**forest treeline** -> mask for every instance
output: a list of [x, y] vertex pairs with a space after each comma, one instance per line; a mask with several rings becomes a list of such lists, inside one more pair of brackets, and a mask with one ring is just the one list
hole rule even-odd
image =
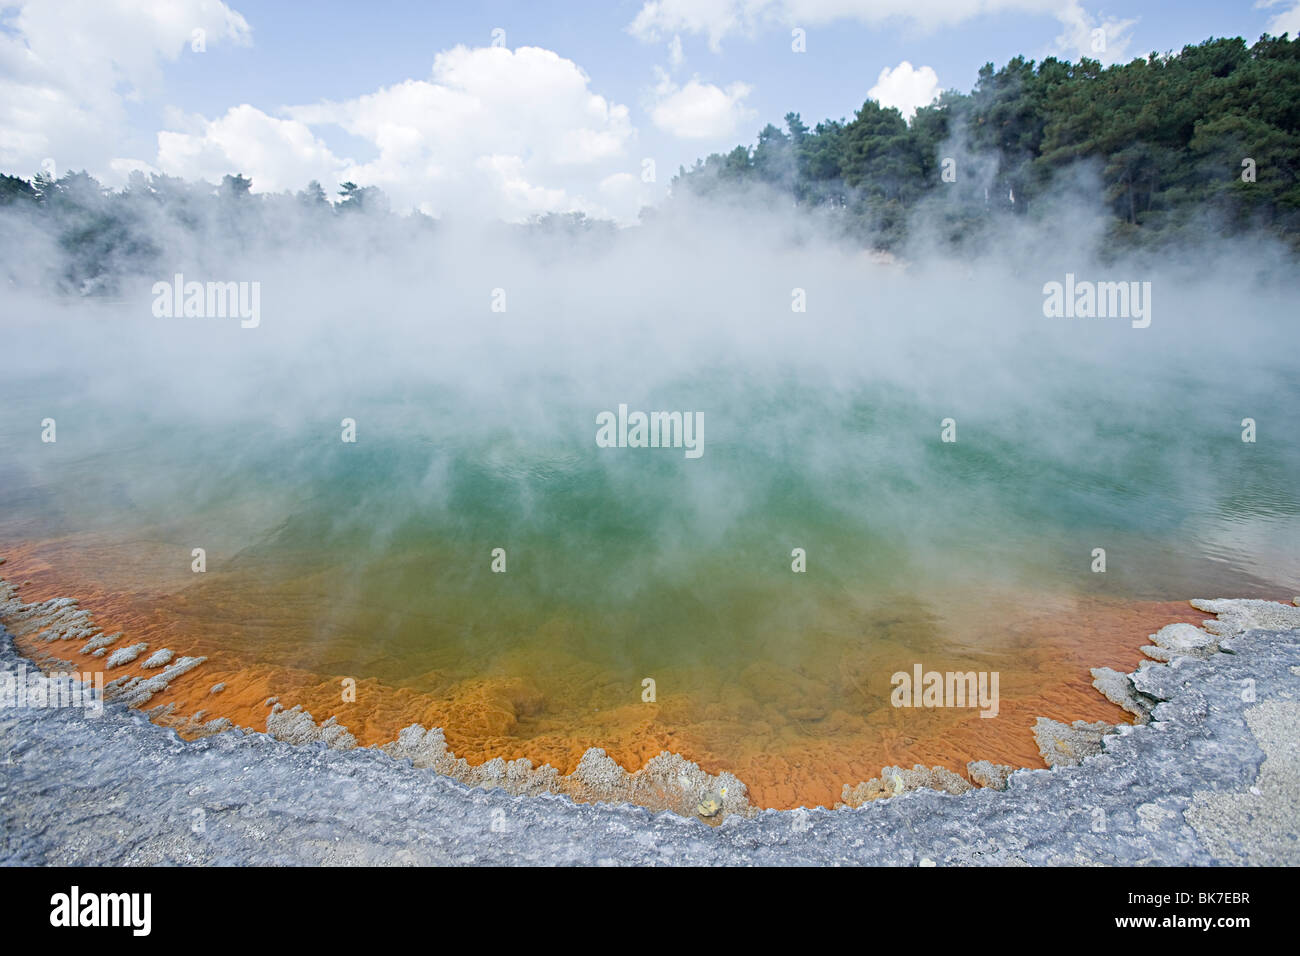
[[[283, 252], [309, 253], [313, 249], [354, 254], [357, 259], [417, 247], [439, 226], [437, 220], [417, 211], [403, 216], [393, 213], [381, 189], [342, 182], [332, 202], [319, 182], [313, 181], [299, 192], [253, 193], [252, 180], [240, 174], [226, 175], [218, 185], [134, 170], [122, 190], [107, 189], [83, 170], [54, 178], [38, 174], [30, 180], [0, 174], [0, 242], [21, 253], [0, 258], [0, 280], [13, 286], [51, 288], [82, 295], [113, 295], [120, 292], [124, 278], [163, 275], [201, 260], [218, 261]], [[598, 248], [617, 232], [617, 224], [576, 213], [549, 213], [518, 224], [486, 224], [502, 239], [533, 239], [538, 246]]]
[[[665, 207], [642, 211], [646, 221], [693, 200], [779, 204], [818, 214], [842, 236], [883, 249], [899, 248], [922, 223], [939, 241], [958, 243], [987, 235], [1005, 216], [1041, 216], [1066, 177], [1109, 211], [1114, 247], [1173, 241], [1189, 236], [1263, 230], [1281, 236], [1300, 251], [1300, 43], [1282, 35], [1248, 45], [1240, 38], [1217, 39], [1103, 69], [1096, 60], [1014, 59], [998, 70], [986, 63], [971, 93], [948, 91], [908, 121], [897, 111], [868, 99], [852, 120], [825, 120], [810, 129], [797, 112], [786, 114], [784, 130], [767, 124], [753, 146], [741, 146], [680, 169]], [[428, 215], [395, 216], [380, 189], [343, 182], [333, 203], [316, 181], [297, 193], [256, 194], [243, 174], [226, 175], [218, 186], [136, 171], [122, 190], [109, 190], [83, 171], [57, 177], [0, 175], [0, 235], [12, 249], [24, 225], [35, 225], [43, 246], [5, 259], [8, 282], [29, 281], [43, 267], [62, 288], [84, 294], [113, 290], [117, 277], [166, 269], [179, 236], [245, 252], [254, 244], [300, 245], [329, 238], [344, 222], [367, 223], [364, 235], [401, 243], [437, 226]], [[615, 232], [614, 224], [575, 213], [552, 214], [507, 229], [544, 240], [587, 241], [596, 249]]]
[[1118, 239], [1158, 242], [1210, 224], [1222, 231], [1268, 228], [1295, 242], [1300, 230], [1300, 40], [1265, 36], [1249, 48], [1241, 38], [1212, 39], [1179, 51], [1106, 67], [1085, 57], [1076, 64], [1048, 57], [1040, 63], [1017, 57], [998, 70], [986, 63], [971, 93], [947, 91], [907, 122], [898, 110], [867, 100], [852, 120], [826, 120], [809, 129], [798, 113], [786, 114], [784, 131], [769, 123], [754, 144], [707, 157], [674, 178], [674, 190], [715, 197], [758, 183], [789, 196], [796, 205], [835, 211], [844, 229], [889, 249], [905, 239], [914, 213], [922, 207], [946, 238], [959, 239], [998, 214], [1033, 215], [1038, 200], [1059, 185], [1061, 173], [1084, 166], [1095, 177]]

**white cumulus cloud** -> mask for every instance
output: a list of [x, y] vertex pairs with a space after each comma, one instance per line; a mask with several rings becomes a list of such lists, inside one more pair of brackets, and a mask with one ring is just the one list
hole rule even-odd
[[680, 87], [663, 73], [655, 90], [655, 101], [650, 111], [652, 121], [659, 128], [679, 138], [701, 140], [720, 139], [733, 136], [757, 114], [745, 105], [745, 99], [753, 89], [743, 82], [734, 82], [724, 88], [692, 79]]
[[[1272, 16], [1267, 27], [1267, 32], [1275, 36], [1279, 36], [1286, 32], [1293, 38], [1300, 36], [1300, 0], [1290, 0], [1290, 7], [1281, 10]], [[1289, 0], [1258, 0], [1255, 8], [1271, 8], [1284, 5]]]
[[114, 145], [126, 118], [125, 103], [153, 91], [159, 84], [162, 64], [184, 55], [211, 55], [190, 49], [195, 30], [203, 30], [203, 44], [208, 50], [225, 42], [248, 43], [252, 31], [244, 18], [219, 0], [38, 0], [5, 7], [0, 25], [0, 167], [29, 176], [49, 158], [59, 175], [71, 168], [86, 168], [101, 175], [111, 175], [115, 167]]
[[897, 108], [905, 118], [911, 118], [917, 108], [931, 104], [941, 92], [937, 75], [931, 67], [923, 66], [916, 70], [909, 61], [904, 60], [896, 67], [882, 69], [875, 85], [868, 92], [868, 97], [877, 101], [883, 106]]
[[[1098, 20], [1085, 11], [1078, 0], [646, 0], [628, 28], [635, 37], [654, 42], [674, 33], [704, 35], [715, 52], [728, 35], [753, 35], [764, 28], [819, 27], [842, 21], [853, 21], [875, 27], [897, 21], [926, 31], [955, 26], [984, 15], [1012, 13], [1055, 17], [1065, 29], [1055, 40], [1062, 52], [1074, 56], [1087, 56], [1110, 64], [1122, 58], [1132, 20]], [[1092, 29], [1105, 30], [1106, 50], [1094, 50]]]
[[252, 176], [259, 191], [276, 191], [301, 188], [313, 178], [328, 186], [342, 178], [350, 163], [335, 156], [304, 122], [273, 117], [250, 105], [244, 104], [209, 122], [200, 117], [191, 121], [197, 132], [159, 131], [156, 168], [170, 175], [217, 182], [224, 174], [242, 173]]
[[[464, 213], [516, 220], [548, 211], [577, 211], [629, 221], [654, 197], [652, 191], [601, 188], [610, 176], [639, 169], [639, 160], [630, 153], [637, 137], [627, 109], [592, 90], [588, 75], [573, 62], [546, 48], [459, 47], [437, 54], [429, 79], [410, 79], [345, 101], [327, 101], [284, 108], [277, 117], [245, 104], [192, 130], [160, 133], [157, 166], [174, 175], [208, 177], [237, 170], [253, 178], [255, 190], [300, 187], [313, 177], [329, 187], [341, 179], [384, 189], [398, 210], [417, 208], [439, 215]], [[325, 143], [330, 127], [337, 127], [373, 146], [374, 155], [362, 161], [334, 154]]]

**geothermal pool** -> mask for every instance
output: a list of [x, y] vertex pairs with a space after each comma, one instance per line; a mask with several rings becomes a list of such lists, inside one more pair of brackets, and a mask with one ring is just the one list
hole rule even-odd
[[[315, 326], [309, 338], [265, 292], [261, 328], [155, 325], [145, 309], [117, 303], [62, 314], [57, 348], [43, 341], [37, 321], [13, 321], [6, 334], [24, 359], [0, 384], [0, 571], [29, 601], [73, 595], [110, 631], [209, 661], [155, 701], [262, 729], [270, 696], [346, 725], [364, 745], [387, 742], [409, 723], [444, 727], [450, 749], [472, 762], [522, 756], [570, 772], [587, 747], [601, 747], [630, 770], [665, 749], [742, 778], [758, 806], [833, 805], [842, 787], [877, 775], [884, 764], [943, 764], [960, 771], [971, 758], [1041, 767], [1030, 729], [1035, 717], [1120, 721], [1124, 714], [1091, 689], [1089, 667], [1133, 668], [1148, 634], [1175, 620], [1198, 620], [1186, 598], [1234, 596], [1289, 599], [1300, 576], [1300, 378], [1287, 373], [1272, 320], [1201, 362], [1168, 310], [1145, 330], [1044, 327], [1030, 306], [990, 343], [968, 331], [1022, 300], [984, 297], [979, 314], [938, 340], [924, 302], [895, 290], [895, 307], [852, 334], [783, 329], [759, 314], [754, 332], [711, 337], [701, 326], [637, 340], [585, 322], [580, 337], [546, 311], [551, 333], [462, 328], [454, 342], [423, 335], [419, 323]], [[893, 707], [892, 674], [924, 670], [998, 672], [997, 709]], [[600, 446], [598, 416], [619, 406], [701, 415], [701, 449]], [[1241, 441], [1245, 417], [1258, 422], [1257, 441]], [[40, 441], [45, 418], [57, 422], [57, 441]]]

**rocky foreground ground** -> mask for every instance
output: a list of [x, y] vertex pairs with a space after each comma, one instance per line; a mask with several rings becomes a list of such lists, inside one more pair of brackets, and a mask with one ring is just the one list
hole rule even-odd
[[[332, 748], [322, 736], [307, 744], [234, 730], [188, 742], [116, 699], [95, 719], [74, 708], [0, 708], [0, 863], [11, 865], [290, 864], [810, 864], [819, 865], [1300, 864], [1300, 608], [1261, 600], [1193, 601], [1218, 620], [1163, 629], [1146, 652], [1152, 659], [1130, 675], [1095, 670], [1096, 687], [1135, 714], [1134, 726], [1042, 721], [1033, 729], [1051, 769], [1005, 772], [988, 765], [972, 765], [976, 789], [952, 773], [887, 768], [880, 778], [845, 790], [846, 809], [724, 813], [716, 826], [676, 813], [617, 803], [579, 803], [554, 792], [529, 796], [468, 785], [436, 771], [419, 728], [388, 750]], [[0, 680], [24, 666], [7, 632], [0, 629]]]

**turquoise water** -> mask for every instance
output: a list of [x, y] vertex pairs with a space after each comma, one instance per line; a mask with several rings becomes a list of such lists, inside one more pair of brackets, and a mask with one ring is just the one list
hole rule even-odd
[[[415, 421], [382, 404], [358, 409], [359, 441], [349, 445], [328, 419], [306, 432], [259, 431], [255, 425], [209, 429], [152, 427], [148, 443], [125, 439], [111, 452], [83, 456], [69, 427], [38, 470], [9, 469], [0, 500], [13, 530], [35, 537], [159, 528], [176, 549], [176, 568], [188, 572], [190, 547], [206, 546], [211, 570], [274, 595], [277, 578], [316, 575], [330, 584], [311, 623], [312, 641], [292, 650], [296, 666], [363, 671], [396, 683], [468, 652], [475, 659], [506, 651], [550, 620], [562, 622], [561, 644], [574, 655], [640, 672], [669, 665], [720, 666], [761, 657], [791, 662], [818, 653], [817, 632], [869, 632], [872, 613], [900, 594], [934, 599], [949, 590], [1022, 588], [1165, 600], [1201, 594], [1275, 594], [1294, 575], [1300, 512], [1296, 446], [1276, 440], [1245, 444], [1229, 411], [1196, 387], [1170, 396], [1197, 427], [1180, 428], [1172, 450], [1167, 422], [1076, 395], [1077, 429], [1069, 430], [1071, 409], [1037, 407], [1006, 423], [962, 417], [954, 444], [941, 441], [941, 410], [866, 387], [829, 405], [807, 384], [748, 394], [743, 383], [724, 393], [716, 383], [673, 390], [676, 405], [705, 411], [705, 454], [695, 461], [672, 449], [597, 449], [592, 409], [564, 408], [568, 426], [541, 443], [503, 429], [472, 435], [439, 430], [438, 394], [408, 399]], [[101, 409], [92, 428], [102, 441], [115, 425]], [[1054, 430], [1046, 443], [1033, 441], [1038, 415]], [[820, 434], [801, 444], [803, 421], [820, 421]], [[807, 553], [807, 573], [791, 571], [795, 547]], [[1106, 574], [1091, 571], [1096, 547], [1106, 549]], [[490, 570], [496, 547], [506, 551], [506, 574]], [[1272, 396], [1285, 409], [1300, 409], [1294, 392]], [[11, 405], [9, 440], [17, 442]]]

